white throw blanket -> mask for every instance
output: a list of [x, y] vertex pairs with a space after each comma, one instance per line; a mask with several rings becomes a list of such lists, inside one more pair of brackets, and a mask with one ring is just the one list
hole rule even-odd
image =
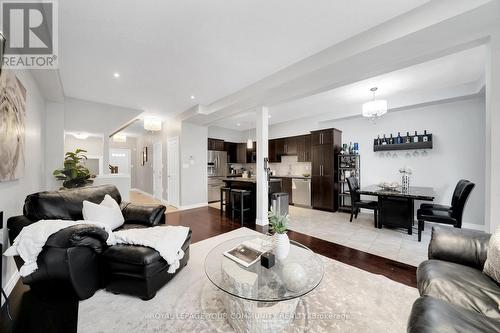
[[107, 245], [113, 245], [114, 243], [112, 230], [106, 225], [99, 222], [79, 220], [80, 221], [54, 220], [41, 220], [23, 228], [10, 247], [5, 251], [4, 255], [9, 256], [19, 255], [23, 259], [24, 263], [19, 272], [22, 277], [26, 276], [32, 273], [38, 268], [37, 261], [38, 256], [42, 250], [48, 238], [59, 231], [68, 227], [81, 224], [93, 224], [105, 230], [108, 234]]
[[167, 273], [173, 273], [180, 267], [180, 260], [184, 257], [184, 252], [181, 248], [188, 235], [189, 229], [188, 227], [178, 226], [158, 226], [156, 227], [137, 229], [131, 229], [114, 232], [114, 236], [117, 244], [125, 244], [138, 245], [150, 247], [158, 251], [162, 258], [164, 258], [170, 266]]

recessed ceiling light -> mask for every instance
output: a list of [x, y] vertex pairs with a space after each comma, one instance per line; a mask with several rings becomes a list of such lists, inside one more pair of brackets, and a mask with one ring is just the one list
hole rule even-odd
[[242, 125], [239, 123], [237, 123], [236, 126], [240, 127]]
[[196, 96], [192, 95], [191, 94], [190, 99], [194, 100], [196, 98], [194, 97]]
[[270, 113], [268, 116], [269, 120], [271, 117]]
[[119, 78], [120, 76], [121, 75], [117, 72], [116, 72], [112, 75], [116, 78]]

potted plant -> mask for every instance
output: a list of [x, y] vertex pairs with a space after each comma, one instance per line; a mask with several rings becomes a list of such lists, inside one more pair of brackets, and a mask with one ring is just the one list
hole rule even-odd
[[63, 188], [69, 189], [72, 188], [82, 187], [93, 184], [93, 178], [95, 178], [95, 175], [91, 174], [90, 170], [80, 163], [80, 162], [88, 157], [84, 154], [88, 151], [81, 149], [76, 149], [76, 152], [67, 152], [65, 155], [64, 168], [55, 170], [53, 173], [57, 180], [63, 180]]
[[278, 212], [271, 210], [269, 213], [269, 219], [270, 231], [274, 233], [273, 238], [273, 246], [276, 258], [279, 259], [285, 259], [288, 255], [290, 247], [289, 239], [287, 233], [287, 229], [289, 222], [289, 215], [282, 215]]

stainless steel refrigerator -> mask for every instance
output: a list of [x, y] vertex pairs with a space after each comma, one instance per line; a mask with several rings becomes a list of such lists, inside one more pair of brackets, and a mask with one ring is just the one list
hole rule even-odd
[[223, 178], [227, 176], [228, 165], [227, 162], [227, 152], [221, 151], [212, 151], [208, 150], [207, 160], [208, 188], [208, 201], [212, 202], [220, 200], [220, 187], [224, 186]]

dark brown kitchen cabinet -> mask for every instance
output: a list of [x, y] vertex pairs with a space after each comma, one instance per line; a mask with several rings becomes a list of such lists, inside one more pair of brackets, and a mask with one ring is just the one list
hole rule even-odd
[[247, 147], [246, 143], [238, 143], [237, 146], [237, 163], [243, 164], [247, 162]]
[[278, 156], [280, 163], [281, 161], [281, 156], [285, 155], [285, 138], [280, 138], [275, 140], [275, 149], [276, 155]]
[[269, 162], [272, 163], [277, 163], [281, 162], [281, 155], [278, 155], [276, 150], [276, 146], [277, 140], [275, 139], [271, 140], [269, 140], [268, 145], [268, 154]]
[[304, 136], [297, 137], [297, 152], [298, 162], [311, 162], [311, 135], [302, 135]]
[[224, 142], [224, 149], [227, 153], [228, 164], [229, 163], [238, 163], [237, 154], [238, 148], [237, 143], [229, 142]]
[[224, 151], [225, 149], [224, 144], [224, 140], [208, 138], [208, 150], [217, 151]]
[[281, 177], [282, 183], [282, 192], [287, 193], [288, 193], [289, 200], [289, 204], [293, 204], [292, 187], [292, 178], [288, 177], [283, 177], [282, 179]]
[[334, 142], [334, 132], [330, 129], [325, 130], [315, 131], [311, 132], [312, 138], [312, 145], [316, 145], [333, 144]]
[[341, 131], [334, 129], [317, 131], [312, 132], [311, 140], [312, 142], [311, 154], [312, 170], [311, 174], [312, 198], [312, 204], [313, 208], [322, 210], [335, 211], [338, 209], [337, 170], [338, 155], [340, 151], [341, 141]]
[[284, 155], [297, 155], [297, 137], [288, 137], [284, 139]]

